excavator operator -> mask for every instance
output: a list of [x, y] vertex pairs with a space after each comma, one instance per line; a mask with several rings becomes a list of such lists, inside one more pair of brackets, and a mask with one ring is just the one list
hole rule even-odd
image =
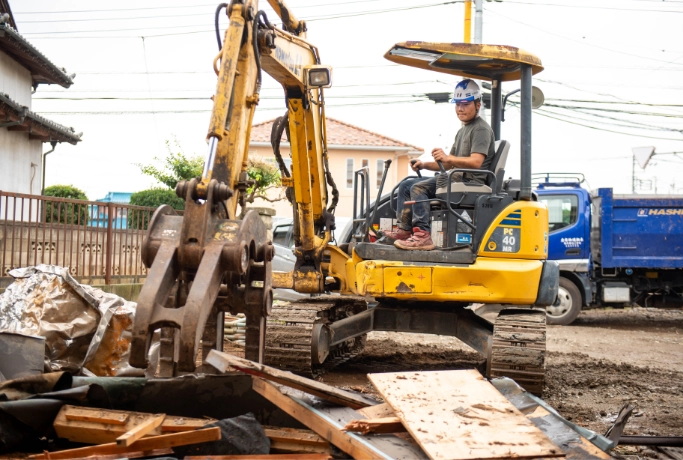
[[[495, 140], [492, 128], [479, 114], [481, 103], [481, 92], [476, 82], [469, 78], [457, 83], [451, 103], [455, 104], [457, 117], [464, 124], [457, 133], [449, 155], [440, 148], [434, 148], [431, 153], [435, 161], [424, 162], [417, 160], [410, 165], [415, 172], [423, 169], [440, 172], [439, 161], [446, 170], [454, 168], [489, 170], [495, 151]], [[386, 234], [389, 240], [398, 248], [406, 250], [431, 250], [435, 247], [430, 235], [430, 206], [427, 200], [435, 198], [437, 186], [437, 176], [426, 179], [418, 177], [403, 181], [399, 187], [397, 207], [397, 229]], [[484, 183], [487, 174], [464, 174], [454, 173], [452, 178], [456, 181], [464, 181]], [[404, 203], [408, 201], [418, 201], [411, 206]]]

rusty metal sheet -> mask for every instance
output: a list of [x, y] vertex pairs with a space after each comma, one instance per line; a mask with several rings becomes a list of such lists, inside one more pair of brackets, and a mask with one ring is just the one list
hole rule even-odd
[[459, 43], [439, 43], [415, 41], [396, 43], [384, 56], [388, 60], [400, 64], [468, 78], [487, 79], [499, 78], [503, 81], [512, 81], [521, 79], [521, 64], [531, 65], [533, 75], [540, 72], [544, 69], [539, 57], [513, 46]]

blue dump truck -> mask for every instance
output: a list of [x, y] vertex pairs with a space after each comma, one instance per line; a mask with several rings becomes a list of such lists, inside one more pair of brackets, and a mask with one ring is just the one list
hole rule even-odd
[[561, 274], [558, 298], [554, 305], [546, 308], [548, 324], [570, 324], [585, 306], [626, 306], [636, 304], [645, 307], [683, 307], [683, 196], [659, 195], [616, 195], [611, 188], [600, 188], [591, 194], [582, 186], [584, 179], [582, 174], [570, 175], [543, 174], [535, 176], [537, 199], [547, 205], [549, 210], [549, 258], [559, 262]]

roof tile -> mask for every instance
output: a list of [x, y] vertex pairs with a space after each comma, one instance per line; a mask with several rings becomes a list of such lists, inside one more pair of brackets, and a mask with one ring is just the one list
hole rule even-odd
[[[361, 146], [411, 148], [421, 153], [425, 150], [421, 148], [371, 131], [332, 118], [326, 117], [327, 137], [327, 141], [328, 145]], [[271, 131], [274, 120], [271, 120], [253, 125], [251, 131], [251, 142], [270, 142]]]

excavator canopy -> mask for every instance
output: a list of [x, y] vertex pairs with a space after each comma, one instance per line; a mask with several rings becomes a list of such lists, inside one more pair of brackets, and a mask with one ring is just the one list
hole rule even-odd
[[532, 54], [512, 46], [459, 43], [438, 43], [414, 41], [396, 43], [384, 56], [388, 60], [400, 64], [449, 74], [469, 78], [491, 80], [510, 81], [519, 80], [521, 76], [521, 65], [526, 64], [530, 66], [533, 74], [543, 71], [543, 67], [540, 59]]

